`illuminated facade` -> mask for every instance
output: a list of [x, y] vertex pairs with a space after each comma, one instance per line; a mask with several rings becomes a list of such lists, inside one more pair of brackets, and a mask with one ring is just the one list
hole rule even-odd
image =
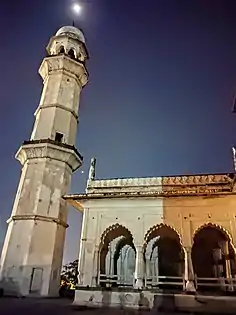
[[[164, 177], [115, 179], [97, 180], [94, 176], [90, 176], [85, 194], [64, 196], [64, 198], [73, 206], [84, 213], [80, 247], [79, 266], [79, 283], [75, 303], [89, 305], [104, 305], [104, 288], [112, 287], [112, 299], [106, 304], [114, 306], [122, 305], [130, 307], [137, 307], [140, 303], [139, 291], [142, 290], [146, 302], [151, 308], [154, 297], [153, 290], [157, 292], [161, 289], [172, 290], [178, 293], [183, 292], [192, 293], [210, 290], [214, 292], [229, 291], [234, 291], [236, 287], [235, 278], [236, 274], [235, 255], [236, 233], [236, 175], [232, 174], [216, 174]], [[90, 174], [95, 174], [94, 164], [92, 160]]]

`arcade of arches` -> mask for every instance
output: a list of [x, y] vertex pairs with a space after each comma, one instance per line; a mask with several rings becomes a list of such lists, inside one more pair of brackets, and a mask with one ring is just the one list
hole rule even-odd
[[102, 236], [99, 251], [97, 284], [101, 286], [133, 286], [137, 288], [159, 288], [163, 287], [189, 291], [202, 290], [233, 290], [236, 273], [235, 252], [229, 234], [220, 227], [210, 224], [200, 227], [194, 234], [191, 248], [183, 246], [179, 235], [172, 227], [162, 224], [152, 227], [146, 234], [144, 238], [143, 244], [135, 244], [132, 234], [128, 229], [118, 224], [115, 224], [106, 230]]

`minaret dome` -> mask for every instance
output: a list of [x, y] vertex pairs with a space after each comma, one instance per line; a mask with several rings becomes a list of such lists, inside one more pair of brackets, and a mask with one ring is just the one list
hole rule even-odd
[[67, 55], [76, 60], [81, 62], [85, 62], [85, 60], [89, 57], [85, 41], [85, 37], [82, 31], [79, 29], [73, 26], [62, 26], [56, 33], [50, 40], [50, 41], [47, 47], [47, 51], [50, 56], [56, 55], [63, 54]]

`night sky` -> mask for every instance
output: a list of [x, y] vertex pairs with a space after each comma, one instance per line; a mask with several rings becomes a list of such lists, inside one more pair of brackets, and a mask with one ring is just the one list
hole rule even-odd
[[[220, 0], [90, 0], [84, 1], [84, 13], [75, 23], [84, 30], [90, 55], [88, 66], [90, 81], [83, 91], [80, 109], [80, 123], [78, 131], [77, 148], [84, 157], [84, 165], [73, 176], [71, 192], [75, 193], [84, 192], [90, 158], [97, 157], [97, 178], [155, 176], [199, 173], [232, 172], [233, 168], [231, 148], [236, 141], [236, 114], [232, 114], [231, 110], [236, 87], [236, 1]], [[72, 24], [72, 17], [69, 10], [72, 0], [14, 0], [1, 2], [0, 15], [0, 65], [1, 73], [0, 104], [1, 108], [0, 125], [1, 140], [0, 163], [1, 184], [0, 189], [0, 242], [3, 241], [6, 226], [5, 221], [10, 215], [21, 170], [20, 164], [14, 158], [14, 154], [23, 141], [29, 139], [34, 119], [33, 114], [38, 105], [42, 87], [42, 82], [37, 72], [41, 62], [45, 55], [45, 49], [50, 37], [63, 25]], [[65, 261], [77, 258], [81, 224], [81, 214], [70, 208], [65, 257]]]

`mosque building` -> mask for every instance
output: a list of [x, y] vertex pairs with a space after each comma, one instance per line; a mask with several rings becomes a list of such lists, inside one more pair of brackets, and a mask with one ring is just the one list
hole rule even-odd
[[[19, 295], [48, 296], [58, 295], [58, 290], [67, 222], [67, 208], [69, 204], [83, 213], [83, 219], [79, 257], [79, 274], [74, 303], [81, 305], [100, 306], [104, 305], [115, 306], [121, 305], [134, 308], [141, 305], [150, 307], [154, 302], [154, 293], [163, 290], [192, 294], [209, 290], [213, 292], [232, 292], [236, 290], [236, 262], [235, 257], [236, 235], [236, 184], [235, 170], [230, 174], [195, 174], [187, 176], [166, 176], [162, 177], [97, 179], [95, 174], [96, 159], [92, 158], [85, 194], [69, 194], [72, 173], [82, 165], [83, 159], [75, 146], [79, 119], [79, 101], [82, 90], [89, 80], [86, 65], [89, 56], [84, 35], [82, 31], [73, 26], [66, 26], [59, 29], [55, 35], [51, 38], [47, 47], [47, 54], [40, 67], [39, 72], [43, 80], [44, 87], [39, 105], [35, 112], [35, 122], [30, 139], [23, 143], [16, 154], [16, 159], [22, 164], [22, 171], [11, 215], [7, 222], [8, 226], [0, 262], [0, 284], [6, 292], [14, 292]], [[236, 168], [236, 150], [232, 148], [233, 157]]]

